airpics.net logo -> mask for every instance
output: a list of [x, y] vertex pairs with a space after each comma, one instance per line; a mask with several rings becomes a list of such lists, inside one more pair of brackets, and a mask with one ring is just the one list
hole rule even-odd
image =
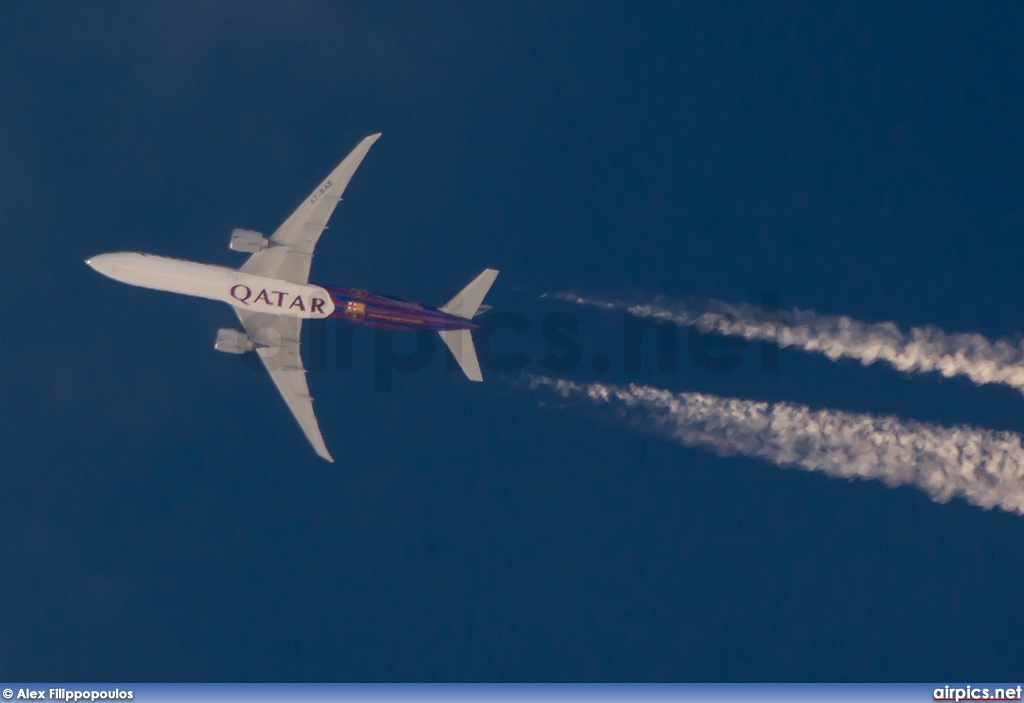
[[940, 701], [976, 701], [991, 700], [995, 701], [1002, 700], [1022, 700], [1022, 693], [1024, 686], [1020, 685], [990, 688], [973, 686], [953, 687], [947, 685], [943, 687], [935, 688], [933, 692], [933, 700]]
[[[627, 373], [642, 373], [646, 368], [660, 373], [675, 373], [688, 363], [706, 373], [729, 373], [749, 363], [764, 372], [778, 371], [779, 346], [769, 343], [751, 344], [748, 340], [730, 338], [666, 321], [623, 315], [617, 338], [589, 339], [580, 337], [581, 319], [563, 310], [547, 314], [539, 322], [509, 311], [489, 312], [473, 335], [480, 367], [488, 374], [515, 374], [537, 367], [547, 374], [565, 374], [587, 366], [600, 375], [615, 369]], [[356, 327], [343, 320], [329, 320], [334, 324], [333, 335], [325, 325], [309, 325], [303, 345], [307, 373], [351, 372], [358, 367], [372, 368], [375, 391], [391, 391], [395, 374], [411, 374], [425, 369], [442, 349], [435, 331], [373, 329], [371, 349], [359, 349], [365, 358], [357, 361]], [[264, 364], [272, 369], [295, 362], [288, 354], [278, 355], [271, 350], [243, 357], [252, 370], [262, 373]], [[764, 315], [769, 318], [777, 312], [777, 296], [765, 295], [761, 306]], [[455, 359], [445, 352], [445, 370], [459, 372]], [[613, 348], [605, 346], [612, 339]]]

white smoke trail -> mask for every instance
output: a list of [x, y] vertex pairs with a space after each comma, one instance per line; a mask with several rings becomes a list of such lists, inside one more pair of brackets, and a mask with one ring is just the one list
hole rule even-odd
[[584, 399], [611, 409], [639, 430], [672, 439], [683, 445], [709, 448], [723, 456], [738, 455], [761, 459], [781, 467], [793, 466], [842, 478], [878, 479], [890, 486], [913, 484], [928, 493], [933, 500], [944, 503], [957, 496], [986, 509], [994, 507], [1024, 515], [1024, 446], [1020, 435], [1007, 431], [995, 431], [964, 426], [946, 427], [890, 417], [829, 410], [812, 410], [806, 406], [781, 402], [775, 404], [696, 393], [674, 393], [653, 387], [632, 384], [623, 386], [594, 383], [581, 384], [542, 376], [531, 376], [528, 383], [533, 390], [545, 388], [566, 399]]
[[773, 342], [782, 347], [794, 347], [823, 354], [833, 361], [844, 357], [860, 361], [865, 366], [882, 361], [903, 372], [925, 373], [937, 372], [946, 377], [965, 376], [976, 384], [1002, 383], [1024, 392], [1024, 342], [991, 341], [980, 335], [967, 333], [949, 334], [933, 326], [913, 327], [905, 333], [893, 322], [869, 324], [843, 316], [825, 316], [803, 310], [780, 311], [769, 319], [765, 313], [745, 304], [733, 305], [715, 302], [703, 309], [695, 309], [680, 303], [657, 298], [654, 302], [640, 304], [617, 300], [594, 299], [570, 293], [559, 293], [552, 296], [559, 299], [603, 309], [624, 311], [636, 316], [663, 320], [729, 336]]

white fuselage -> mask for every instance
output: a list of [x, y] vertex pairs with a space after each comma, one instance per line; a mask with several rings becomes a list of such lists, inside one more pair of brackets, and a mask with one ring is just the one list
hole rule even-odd
[[295, 283], [246, 273], [231, 268], [142, 253], [123, 252], [104, 254], [93, 257], [85, 262], [95, 270], [115, 280], [132, 285], [224, 302], [242, 310], [303, 318], [320, 319], [328, 317], [334, 312], [335, 306], [329, 293], [319, 286]]

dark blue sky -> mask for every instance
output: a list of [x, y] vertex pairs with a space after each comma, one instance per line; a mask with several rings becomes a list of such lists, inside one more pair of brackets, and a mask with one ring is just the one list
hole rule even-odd
[[538, 299], [547, 290], [699, 296], [751, 302], [775, 292], [782, 306], [1010, 337], [1022, 332], [1024, 9], [1002, 3], [861, 3], [833, 9], [818, 3], [665, 3], [645, 10], [608, 3], [238, 3], [37, 3], [0, 5], [0, 220], [5, 248], [0, 442], [0, 674], [38, 680], [975, 680], [1019, 677], [1023, 651], [1024, 519], [955, 501], [939, 506], [915, 489], [839, 480], [678, 447], [571, 409], [538, 408], [536, 398], [494, 372], [479, 386], [445, 370], [439, 354], [423, 372], [396, 376], [392, 392], [374, 392], [370, 332], [356, 331], [354, 371], [309, 374], [334, 467], [316, 460], [267, 377], [212, 349], [216, 328], [236, 325], [228, 307], [117, 285], [82, 265], [92, 254], [128, 248], [238, 266], [226, 243], [233, 226], [272, 231], [362, 136], [382, 130], [317, 251], [312, 278], [439, 303], [485, 265], [503, 270], [488, 301], [534, 322], [518, 344], [537, 361], [543, 316], [562, 308], [579, 316], [585, 359], [599, 350], [613, 357], [607, 374], [584, 366], [568, 375], [744, 397], [1024, 432], [1024, 401], [1019, 392], [782, 352], [778, 372], [761, 373], [755, 357], [730, 374], [706, 374], [682, 356], [676, 373], [622, 371], [622, 318]]

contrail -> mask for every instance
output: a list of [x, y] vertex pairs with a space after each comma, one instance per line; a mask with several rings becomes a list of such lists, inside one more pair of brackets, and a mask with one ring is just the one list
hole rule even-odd
[[784, 402], [768, 403], [696, 393], [676, 393], [643, 385], [584, 384], [542, 376], [530, 376], [527, 381], [533, 390], [547, 389], [565, 399], [583, 399], [610, 409], [637, 429], [671, 439], [682, 445], [708, 448], [723, 456], [737, 455], [765, 460], [780, 467], [795, 467], [843, 478], [878, 479], [891, 487], [914, 484], [940, 504], [958, 496], [977, 506], [1024, 514], [1024, 446], [1020, 435], [1007, 431], [995, 431], [967, 426], [944, 427], [911, 420], [822, 409]]
[[794, 347], [823, 354], [833, 361], [842, 358], [856, 359], [866, 366], [881, 361], [903, 372], [925, 373], [937, 372], [946, 377], [965, 376], [978, 385], [994, 383], [1006, 384], [1024, 393], [1024, 342], [991, 341], [980, 335], [965, 333], [949, 334], [933, 326], [913, 327], [906, 333], [893, 322], [870, 324], [844, 316], [826, 316], [804, 310], [779, 311], [770, 315], [747, 304], [733, 305], [718, 302], [696, 309], [680, 303], [659, 298], [650, 303], [634, 303], [611, 299], [594, 299], [570, 293], [556, 293], [555, 298], [602, 309], [619, 310], [637, 316], [663, 320], [729, 336], [773, 342], [782, 347]]

